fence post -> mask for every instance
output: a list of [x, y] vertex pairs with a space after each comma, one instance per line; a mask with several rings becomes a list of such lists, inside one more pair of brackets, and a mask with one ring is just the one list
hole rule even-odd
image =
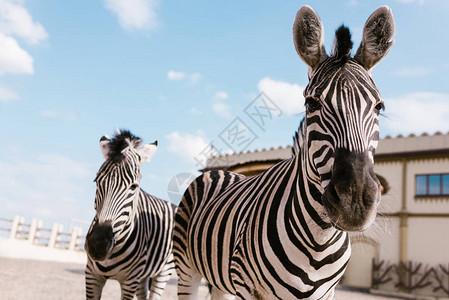
[[23, 238], [22, 234], [24, 234], [24, 230], [23, 226], [25, 223], [25, 219], [24, 217], [20, 217], [20, 219], [17, 230], [17, 234], [19, 234], [19, 238]]
[[68, 249], [73, 251], [74, 250], [75, 250], [77, 242], [78, 239], [81, 234], [81, 228], [77, 227], [73, 227], [70, 240], [69, 247]]
[[56, 239], [55, 247], [61, 248], [60, 241], [61, 243], [61, 234], [63, 231], [63, 226], [62, 224], [58, 224], [58, 230], [57, 234]]
[[42, 220], [38, 220], [36, 225], [36, 229], [34, 237], [33, 243], [36, 242], [37, 242], [38, 245], [39, 243], [39, 239], [41, 232], [41, 230], [43, 226], [43, 222]]
[[21, 218], [18, 216], [14, 216], [11, 226], [10, 235], [10, 239], [15, 239], [16, 237], [20, 222]]
[[28, 238], [28, 242], [31, 242], [29, 243], [34, 244], [34, 241], [37, 229], [38, 222], [37, 219], [32, 219], [29, 230]]
[[50, 248], [54, 248], [56, 244], [56, 243], [59, 239], [59, 233], [62, 229], [62, 225], [57, 223], [54, 223], [51, 231], [48, 246]]

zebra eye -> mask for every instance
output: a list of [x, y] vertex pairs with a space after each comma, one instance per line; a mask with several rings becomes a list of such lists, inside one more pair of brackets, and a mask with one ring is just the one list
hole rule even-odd
[[313, 112], [321, 108], [321, 104], [318, 98], [310, 96], [309, 96], [305, 98], [305, 105], [308, 112]]
[[137, 190], [138, 185], [136, 184], [132, 184], [130, 187], [130, 188], [133, 192], [136, 188]]
[[377, 112], [381, 112], [380, 111], [385, 109], [385, 106], [383, 102], [379, 102], [375, 107], [375, 109]]

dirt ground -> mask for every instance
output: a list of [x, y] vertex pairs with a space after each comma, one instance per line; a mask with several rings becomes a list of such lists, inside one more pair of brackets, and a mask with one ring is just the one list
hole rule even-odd
[[[0, 299], [3, 300], [73, 300], [85, 299], [84, 278], [84, 266], [79, 264], [71, 264], [43, 261], [18, 259], [6, 258], [0, 257]], [[390, 300], [399, 298], [389, 298], [342, 290], [337, 290], [337, 300]], [[120, 300], [120, 289], [118, 282], [110, 280], [106, 284], [103, 293], [102, 299], [115, 300]], [[174, 279], [169, 282], [163, 296], [163, 299], [171, 300], [177, 299], [176, 294], [176, 282]], [[207, 289], [203, 286], [200, 291], [201, 299], [206, 299]]]

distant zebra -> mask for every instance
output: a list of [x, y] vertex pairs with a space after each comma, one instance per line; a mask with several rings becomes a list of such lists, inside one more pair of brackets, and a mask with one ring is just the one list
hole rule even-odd
[[103, 287], [107, 279], [114, 279], [119, 281], [121, 286], [121, 299], [132, 299], [136, 293], [139, 300], [146, 299], [150, 290], [149, 299], [159, 299], [169, 278], [174, 271], [172, 247], [173, 222], [175, 207], [171, 204], [148, 194], [139, 187], [141, 176], [141, 167], [143, 163], [149, 161], [157, 147], [157, 141], [152, 144], [141, 146], [141, 139], [133, 135], [128, 131], [118, 132], [112, 139], [104, 135], [100, 141], [101, 149], [106, 160], [101, 167], [95, 179], [97, 186], [95, 202], [96, 214], [86, 237], [85, 248], [88, 254], [88, 260], [86, 268], [86, 299], [100, 299]]
[[293, 157], [279, 163], [257, 176], [248, 177], [225, 171], [213, 171], [204, 173], [191, 184], [185, 194], [175, 216], [174, 249], [175, 262], [178, 275], [178, 299], [196, 299], [199, 281], [203, 276], [212, 286], [212, 299], [224, 299], [231, 293], [241, 299], [334, 299], [334, 289], [344, 273], [350, 254], [350, 245], [347, 231], [362, 231], [368, 228], [375, 218], [380, 196], [380, 184], [373, 171], [373, 155], [379, 139], [379, 112], [383, 107], [383, 102], [371, 76], [370, 69], [385, 56], [393, 44], [390, 40], [394, 34], [394, 20], [391, 10], [385, 6], [375, 11], [365, 23], [362, 43], [354, 58], [350, 57], [352, 43], [349, 29], [343, 26], [337, 30], [332, 56], [327, 56], [323, 44], [323, 28], [320, 19], [310, 7], [304, 6], [298, 11], [293, 29], [294, 42], [299, 55], [309, 66], [309, 84], [304, 90], [306, 114], [294, 139]]

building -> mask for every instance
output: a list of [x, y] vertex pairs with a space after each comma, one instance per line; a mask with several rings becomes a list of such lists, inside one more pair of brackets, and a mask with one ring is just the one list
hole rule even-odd
[[[432, 135], [387, 137], [380, 140], [375, 156], [375, 171], [385, 179], [389, 188], [387, 193], [382, 198], [376, 222], [364, 234], [356, 234], [351, 236], [352, 256], [342, 282], [343, 285], [365, 288], [373, 290], [445, 297], [449, 297], [449, 134], [436, 133]], [[206, 169], [224, 169], [250, 176], [256, 175], [282, 160], [291, 157], [291, 147], [289, 146], [219, 156], [209, 158]]]

